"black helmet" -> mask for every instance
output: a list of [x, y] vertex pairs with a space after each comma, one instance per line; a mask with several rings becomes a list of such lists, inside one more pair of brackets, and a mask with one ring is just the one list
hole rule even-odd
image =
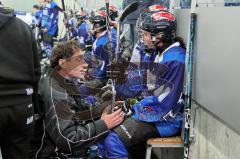
[[163, 36], [169, 39], [173, 39], [175, 37], [176, 27], [177, 26], [176, 19], [174, 15], [167, 11], [158, 11], [160, 12], [152, 13], [151, 13], [147, 15], [143, 18], [143, 20], [140, 25], [140, 28], [145, 31], [149, 32], [153, 35], [156, 35], [160, 33]]
[[141, 36], [141, 32], [142, 34], [141, 28], [140, 26], [144, 19], [148, 14], [151, 14], [156, 13], [162, 11], [167, 11], [167, 7], [157, 4], [153, 5], [152, 5], [148, 7], [141, 13], [140, 14], [139, 18], [137, 19], [136, 26], [136, 31], [140, 39]]
[[119, 17], [118, 16], [118, 11], [116, 7], [112, 5], [109, 6], [110, 14], [109, 12], [111, 20], [115, 21], [115, 18]]
[[[119, 17], [118, 16], [118, 11], [116, 7], [112, 5], [110, 5], [109, 8], [109, 15], [112, 21], [115, 21], [115, 18]], [[104, 7], [103, 7], [99, 9], [99, 11], [103, 11], [106, 12], [106, 8]]]
[[94, 28], [106, 27], [106, 20], [107, 14], [103, 11], [96, 11], [94, 16], [90, 17], [90, 22], [93, 24]]
[[84, 12], [80, 11], [76, 13], [76, 17], [77, 19], [82, 21], [85, 20], [86, 20], [87, 16]]
[[168, 10], [167, 7], [157, 4], [153, 5], [152, 5], [148, 7], [140, 14], [140, 18], [144, 18], [147, 14], [155, 13], [161, 11], [167, 11]]

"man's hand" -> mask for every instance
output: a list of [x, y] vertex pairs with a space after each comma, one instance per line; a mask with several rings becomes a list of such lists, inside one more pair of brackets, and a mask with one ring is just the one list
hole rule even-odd
[[118, 110], [114, 112], [111, 114], [103, 113], [101, 118], [105, 123], [108, 129], [111, 129], [115, 127], [121, 123], [124, 119], [124, 113], [120, 110], [122, 109], [118, 109]]

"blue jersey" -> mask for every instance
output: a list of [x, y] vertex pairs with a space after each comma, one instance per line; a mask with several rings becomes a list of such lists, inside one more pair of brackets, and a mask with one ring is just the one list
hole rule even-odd
[[56, 35], [58, 30], [58, 16], [59, 12], [57, 8], [56, 9], [57, 5], [56, 3], [52, 1], [53, 2], [48, 3], [43, 9], [40, 15], [40, 27], [43, 29], [44, 28], [48, 30], [47, 34], [50, 35]]
[[97, 65], [94, 65], [96, 66], [92, 68], [90, 74], [95, 78], [100, 78], [98, 79], [105, 78], [109, 69], [109, 55], [114, 56], [115, 54], [114, 46], [116, 46], [116, 40], [112, 39], [111, 48], [111, 54], [109, 51], [109, 35], [107, 31], [104, 31], [95, 41], [93, 44], [93, 49], [91, 53], [92, 57], [97, 63]]
[[78, 37], [78, 33], [77, 29], [73, 28], [72, 29], [70, 32], [70, 39], [77, 38]]
[[144, 79], [141, 71], [136, 64], [132, 63], [130, 63], [127, 70], [127, 77], [125, 82], [121, 84], [117, 84], [116, 86], [116, 90], [118, 98], [122, 99], [120, 100], [125, 100], [129, 98], [139, 97], [141, 95], [142, 91], [141, 89], [136, 89], [136, 86], [140, 86], [144, 83]]
[[138, 40], [134, 47], [132, 55], [130, 62], [138, 64], [142, 61], [143, 57], [144, 55], [145, 57], [144, 44], [144, 43], [139, 40]]
[[130, 63], [127, 69], [127, 79], [125, 83], [121, 84], [116, 86], [117, 93], [121, 100], [124, 100], [128, 98], [139, 97], [146, 88], [146, 83], [145, 85], [147, 78], [146, 79], [147, 74], [147, 70], [151, 68], [153, 66], [154, 60], [157, 54], [157, 52], [153, 52], [152, 54], [146, 54], [144, 49], [144, 45], [142, 42], [138, 41], [135, 45], [132, 57], [130, 61]]
[[183, 89], [184, 74], [185, 64], [185, 49], [180, 47], [175, 43], [161, 55], [156, 57], [154, 63], [154, 67], [147, 74], [147, 87], [149, 92], [149, 96], [145, 97], [142, 101], [133, 106], [136, 113], [132, 116], [137, 120], [151, 122], [159, 122], [164, 120], [165, 115], [169, 113], [173, 109], [178, 106], [178, 103], [182, 93]]
[[130, 62], [134, 63], [141, 69], [147, 69], [150, 64], [154, 62], [155, 56], [156, 58], [157, 53], [158, 52], [154, 51], [151, 53], [146, 53], [145, 48], [145, 47], [144, 43], [139, 40], [139, 42], [138, 40], [134, 47], [132, 56]]
[[73, 17], [68, 20], [68, 24], [73, 28], [76, 28], [77, 26], [77, 19]]
[[85, 46], [86, 42], [87, 39], [90, 38], [91, 34], [90, 36], [89, 29], [90, 31], [89, 25], [85, 22], [84, 22], [79, 26], [78, 31], [78, 35], [80, 43], [81, 44]]
[[[157, 129], [161, 137], [164, 137], [176, 135], [181, 129], [182, 124], [181, 124], [183, 115], [181, 111], [180, 111], [183, 107], [183, 103], [180, 99], [182, 94], [183, 89], [183, 85], [185, 66], [185, 49], [184, 49], [178, 45], [181, 45], [177, 42], [172, 45], [168, 48], [160, 55], [156, 56], [153, 53], [152, 56], [155, 56], [153, 65], [153, 67], [144, 67], [144, 69], [147, 69], [147, 82], [144, 86], [150, 94], [138, 103], [133, 106], [135, 112], [132, 117], [136, 120], [140, 121], [149, 122], [154, 122]], [[109, 132], [109, 134], [104, 141], [104, 145], [105, 147], [101, 149], [101, 143], [100, 146], [100, 152], [104, 157], [104, 151], [112, 158], [127, 158], [128, 154], [127, 149], [123, 142], [115, 132]], [[152, 61], [151, 56], [148, 56], [143, 55], [141, 59], [143, 61]], [[136, 66], [135, 65], [135, 69], [140, 67]]]

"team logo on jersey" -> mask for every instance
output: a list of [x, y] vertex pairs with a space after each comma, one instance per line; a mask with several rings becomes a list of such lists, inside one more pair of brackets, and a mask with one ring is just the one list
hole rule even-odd
[[150, 106], [144, 106], [146, 107], [142, 108], [148, 112], [152, 112], [153, 110], [154, 109]]

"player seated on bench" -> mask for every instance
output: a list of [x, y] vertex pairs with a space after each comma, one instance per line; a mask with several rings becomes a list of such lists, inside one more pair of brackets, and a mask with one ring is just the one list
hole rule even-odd
[[[182, 114], [183, 107], [183, 103], [181, 98], [183, 89], [183, 85], [185, 66], [185, 58], [186, 50], [182, 38], [176, 37], [176, 19], [174, 15], [167, 11], [161, 11], [148, 14], [143, 18], [140, 26], [143, 32], [142, 39], [144, 43], [144, 47], [145, 53], [141, 59], [141, 61], [144, 65], [144, 69], [137, 72], [142, 75], [144, 84], [128, 86], [133, 90], [139, 91], [141, 88], [143, 96], [142, 100], [132, 106], [134, 112], [132, 116], [125, 119], [121, 125], [115, 128], [110, 133], [109, 131], [108, 136], [99, 143], [99, 148], [102, 158], [132, 158], [130, 157], [136, 158], [134, 154], [130, 154], [132, 150], [140, 145], [144, 145], [144, 150], [146, 142], [149, 138], [174, 136], [180, 133], [182, 125], [183, 112]], [[142, 152], [138, 151], [136, 152], [139, 154]]]

